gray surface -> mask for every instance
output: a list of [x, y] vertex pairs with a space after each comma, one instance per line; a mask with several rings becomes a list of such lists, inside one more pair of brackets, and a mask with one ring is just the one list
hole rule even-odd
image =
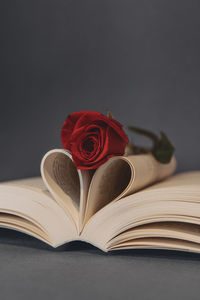
[[117, 252], [114, 254], [105, 254], [101, 252], [89, 245], [77, 243], [65, 246], [57, 250], [52, 250], [36, 240], [17, 234], [3, 230], [0, 236], [0, 253], [1, 261], [0, 276], [0, 283], [1, 299], [75, 299], [125, 299], [129, 300], [136, 299], [148, 300], [163, 299], [199, 299], [200, 255], [161, 251], [133, 251]]
[[[149, 128], [157, 132], [162, 129], [167, 133], [177, 148], [178, 170], [200, 169], [200, 37], [199, 1], [175, 0], [80, 0], [76, 1], [66, 0], [0, 0], [1, 39], [0, 122], [0, 181], [30, 176], [38, 175], [41, 158], [46, 151], [54, 147], [60, 147], [60, 129], [65, 118], [70, 112], [80, 110], [95, 110], [102, 111], [105, 106], [109, 108], [117, 119], [126, 125], [132, 124]], [[106, 255], [91, 247], [80, 243], [54, 251], [34, 240], [5, 230], [0, 232], [0, 299], [40, 299], [63, 299], [123, 299], [199, 299], [200, 257], [196, 255], [163, 251], [130, 251], [113, 255]], [[143, 141], [137, 138], [138, 143]]]

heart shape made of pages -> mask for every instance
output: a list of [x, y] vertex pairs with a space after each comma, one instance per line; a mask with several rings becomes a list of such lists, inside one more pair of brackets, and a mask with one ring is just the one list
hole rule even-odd
[[57, 149], [47, 152], [43, 158], [41, 164], [41, 174], [44, 182], [47, 188], [57, 202], [77, 224], [81, 223], [80, 228], [89, 220], [89, 218], [99, 210], [110, 202], [119, 199], [128, 193], [129, 187], [133, 179], [133, 171], [130, 164], [122, 157], [113, 157], [95, 171], [83, 170], [77, 170], [70, 153], [63, 149]]

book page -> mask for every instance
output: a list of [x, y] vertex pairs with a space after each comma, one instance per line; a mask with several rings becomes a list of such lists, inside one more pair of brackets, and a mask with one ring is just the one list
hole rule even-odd
[[[180, 174], [170, 177], [164, 181], [151, 186], [134, 194], [129, 195], [116, 201], [111, 202], [100, 210], [94, 215], [90, 219], [86, 225], [82, 234], [83, 238], [90, 240], [100, 248], [105, 249], [109, 249], [109, 244], [113, 239], [129, 230], [133, 232], [136, 227], [149, 224], [163, 222], [179, 222], [200, 225], [200, 212], [199, 208], [200, 200], [200, 171], [193, 171]], [[178, 230], [180, 234], [180, 228], [176, 227], [173, 231], [173, 235], [176, 230], [176, 239]], [[196, 230], [195, 228], [193, 231], [193, 238], [195, 238]], [[164, 230], [164, 228], [160, 228], [160, 230]], [[164, 231], [166, 233], [169, 228]]]
[[85, 218], [85, 224], [89, 219], [90, 217], [103, 207], [109, 203], [117, 200], [135, 192], [145, 187], [154, 183], [162, 180], [171, 175], [175, 171], [176, 165], [176, 161], [174, 157], [171, 159], [170, 163], [166, 164], [162, 164], [156, 161], [154, 157], [150, 154], [145, 154], [143, 155], [134, 155], [126, 157], [113, 157], [107, 162], [99, 168], [98, 168], [93, 177], [90, 185], [87, 203]]
[[132, 184], [129, 187], [124, 195], [132, 194], [132, 193], [142, 189], [152, 184], [163, 180], [173, 174], [176, 168], [176, 160], [174, 156], [172, 158], [170, 162], [166, 164], [159, 163], [151, 154], [146, 154], [142, 155], [134, 155], [126, 157], [127, 161], [131, 166], [133, 169], [134, 176]]
[[119, 250], [138, 249], [151, 249], [170, 250], [174, 250], [190, 252], [200, 253], [200, 244], [188, 241], [176, 239], [164, 238], [146, 238], [142, 239], [139, 239], [134, 241], [124, 242], [122, 245], [114, 247], [110, 250]]
[[41, 174], [44, 182], [47, 188], [53, 196], [56, 201], [73, 220], [77, 227], [78, 231], [82, 230], [83, 217], [85, 213], [86, 203], [89, 186], [91, 181], [92, 173], [86, 170], [77, 170], [72, 158], [71, 154], [67, 151], [63, 149], [55, 149], [46, 153], [42, 160], [41, 165]]
[[198, 243], [200, 248], [200, 225], [183, 222], [172, 222], [174, 221], [166, 222], [160, 222], [152, 223], [145, 225], [141, 225], [126, 231], [121, 234], [117, 235], [115, 238], [110, 241], [109, 246], [110, 249], [122, 246], [124, 246], [124, 243], [133, 243], [139, 239], [150, 238], [163, 238], [183, 240], [195, 243]]
[[41, 177], [31, 177], [29, 178], [20, 179], [16, 180], [12, 180], [5, 182], [0, 183], [0, 187], [2, 183], [2, 185], [8, 185], [14, 186], [23, 187], [27, 189], [42, 191], [46, 191], [47, 193], [47, 189]]
[[28, 179], [5, 182], [0, 184], [0, 227], [3, 227], [18, 230], [36, 237], [53, 246], [56, 247], [66, 242], [76, 238], [78, 235], [77, 229], [73, 221], [68, 217], [64, 211], [51, 196], [42, 183], [42, 179], [37, 177]]

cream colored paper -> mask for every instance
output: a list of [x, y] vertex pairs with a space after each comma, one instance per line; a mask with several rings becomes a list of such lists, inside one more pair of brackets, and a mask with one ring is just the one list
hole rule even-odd
[[176, 163], [174, 156], [169, 164], [160, 164], [150, 155], [143, 155], [112, 158], [98, 169], [93, 176], [92, 172], [76, 170], [71, 155], [63, 149], [55, 149], [47, 153], [44, 157], [41, 164], [41, 173], [43, 178], [34, 178], [15, 181], [0, 184], [0, 226], [21, 231], [38, 238], [54, 247], [73, 240], [81, 240], [86, 241], [98, 247], [104, 251], [133, 248], [151, 248], [174, 249], [198, 252], [200, 243], [200, 172], [192, 172], [171, 176], [175, 169]]

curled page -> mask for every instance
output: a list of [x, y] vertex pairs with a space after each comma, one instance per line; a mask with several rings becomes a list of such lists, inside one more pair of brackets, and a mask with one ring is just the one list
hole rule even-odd
[[103, 207], [112, 201], [115, 201], [121, 198], [131, 194], [156, 182], [160, 181], [173, 174], [175, 170], [176, 166], [176, 160], [173, 156], [169, 164], [162, 164], [155, 160], [155, 158], [150, 154], [145, 154], [143, 155], [135, 155], [124, 157], [114, 157], [97, 169], [92, 179], [89, 190], [85, 216], [84, 224], [88, 221], [90, 217]]
[[55, 149], [46, 153], [42, 160], [41, 165], [41, 174], [44, 182], [47, 188], [57, 202], [71, 218], [74, 221], [78, 231], [82, 228], [82, 221], [85, 211], [88, 190], [91, 178], [90, 172], [86, 170], [78, 170], [74, 164], [71, 154], [67, 151], [63, 149]]
[[59, 205], [61, 207], [65, 210], [76, 224], [78, 223], [78, 212], [80, 197], [80, 185], [79, 176], [77, 171], [73, 163], [71, 156], [67, 151], [60, 149], [56, 149], [50, 151], [46, 153], [42, 160], [41, 165], [41, 174], [44, 182], [47, 188], [53, 196]]
[[132, 181], [128, 188], [125, 192], [126, 195], [131, 194], [147, 186], [165, 179], [166, 178], [173, 174], [176, 168], [176, 160], [174, 156], [172, 157], [171, 161], [167, 164], [160, 163], [150, 154], [145, 154], [143, 155], [135, 155], [129, 156], [124, 158], [133, 170], [133, 176]]

